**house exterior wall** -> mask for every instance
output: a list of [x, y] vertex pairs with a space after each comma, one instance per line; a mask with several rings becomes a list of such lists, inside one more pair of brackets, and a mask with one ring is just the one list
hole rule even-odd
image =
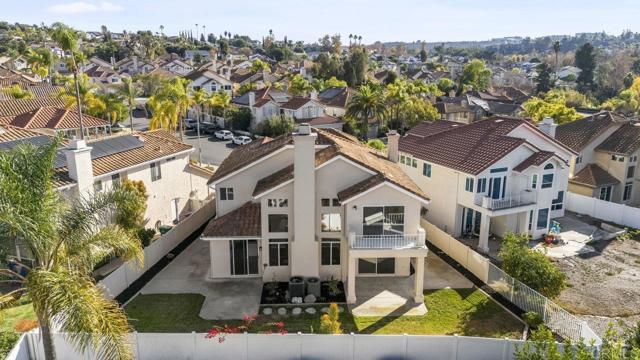
[[[268, 158], [264, 158], [260, 161], [245, 170], [234, 175], [215, 185], [217, 202], [216, 209], [218, 216], [222, 216], [230, 211], [239, 207], [252, 199], [252, 194], [256, 184], [259, 180], [293, 163], [293, 149], [287, 148]], [[229, 187], [234, 188], [234, 200], [221, 200], [220, 193], [220, 188]]]
[[590, 187], [573, 183], [569, 183], [568, 186], [568, 191], [582, 195], [590, 197], [596, 197], [597, 195], [595, 189]]
[[342, 107], [325, 106], [325, 113], [328, 115], [335, 117], [343, 117], [346, 113], [346, 109]]
[[[294, 260], [290, 250], [293, 237], [293, 185], [289, 184], [281, 188], [276, 190], [260, 198], [261, 206], [262, 247], [260, 269], [262, 273], [264, 281], [287, 281], [291, 275], [291, 265]], [[289, 249], [288, 266], [269, 266], [269, 239], [282, 239], [284, 238], [288, 239]], [[270, 214], [288, 214], [288, 233], [269, 233], [268, 218]], [[269, 207], [268, 203], [270, 199], [287, 199], [288, 207]]]
[[617, 130], [622, 124], [612, 126], [596, 138], [583, 149], [578, 153], [582, 158], [581, 164], [575, 164], [575, 168], [572, 176], [580, 171], [588, 164], [592, 163], [596, 163], [595, 158], [595, 148], [599, 145]]

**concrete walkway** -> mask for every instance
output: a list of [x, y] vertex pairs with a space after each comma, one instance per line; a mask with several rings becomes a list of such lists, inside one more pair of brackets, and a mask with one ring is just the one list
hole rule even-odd
[[[415, 303], [413, 299], [413, 287], [414, 281], [413, 276], [399, 278], [395, 277], [356, 277], [356, 294], [357, 302], [349, 306], [354, 316], [416, 316], [425, 315], [428, 311], [424, 303]], [[426, 262], [425, 271], [424, 289], [461, 288], [470, 288], [474, 285], [456, 270], [445, 262], [433, 252], [429, 252]]]
[[210, 256], [208, 243], [198, 239], [185, 250], [147, 284], [141, 289], [141, 294], [167, 294], [198, 293], [206, 297], [199, 315], [206, 320], [229, 319], [242, 319], [245, 314], [257, 314], [259, 306], [262, 283], [262, 279], [235, 279], [231, 281], [216, 281], [207, 279], [210, 271]]

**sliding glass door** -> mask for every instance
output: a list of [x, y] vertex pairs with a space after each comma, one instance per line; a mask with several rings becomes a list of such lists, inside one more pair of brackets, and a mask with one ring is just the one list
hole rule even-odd
[[395, 258], [358, 258], [358, 270], [359, 274], [395, 274]]
[[257, 240], [229, 240], [230, 252], [230, 257], [231, 275], [258, 275], [258, 251]]

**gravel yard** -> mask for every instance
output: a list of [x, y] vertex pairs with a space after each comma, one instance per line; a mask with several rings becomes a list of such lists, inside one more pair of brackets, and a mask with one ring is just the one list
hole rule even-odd
[[[570, 312], [582, 316], [598, 333], [603, 334], [609, 322], [613, 321], [621, 328], [635, 325], [640, 319], [640, 235], [632, 239], [590, 242], [595, 251], [590, 253], [555, 260], [568, 277], [569, 287], [555, 300]], [[582, 219], [587, 221], [591, 219]]]

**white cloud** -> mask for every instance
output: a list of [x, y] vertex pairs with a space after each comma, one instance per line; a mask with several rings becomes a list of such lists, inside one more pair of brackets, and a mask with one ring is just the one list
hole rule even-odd
[[122, 11], [123, 7], [119, 5], [110, 2], [104, 1], [97, 3], [92, 3], [81, 1], [77, 1], [77, 2], [58, 4], [53, 5], [48, 8], [49, 12], [61, 14], [78, 14], [87, 13], [110, 12], [115, 12]]

